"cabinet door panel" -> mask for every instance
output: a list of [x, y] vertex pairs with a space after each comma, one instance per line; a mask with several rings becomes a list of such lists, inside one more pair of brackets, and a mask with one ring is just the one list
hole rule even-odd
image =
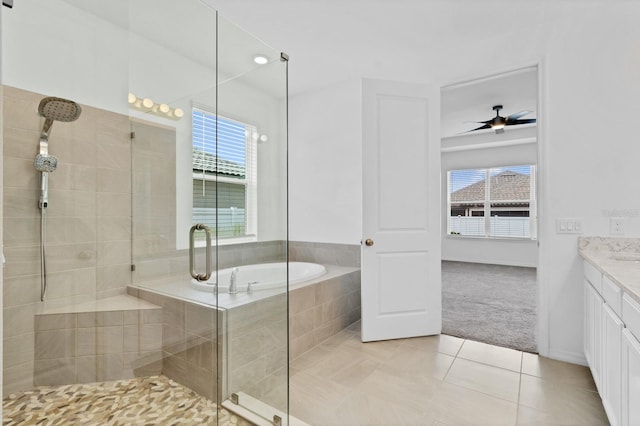
[[621, 398], [621, 392], [622, 388], [621, 379], [621, 342], [624, 325], [622, 321], [608, 304], [603, 304], [603, 313], [602, 318], [603, 322], [602, 337], [602, 363], [601, 378], [602, 388], [601, 397], [610, 422], [612, 426], [616, 426], [620, 424]]
[[640, 425], [640, 391], [640, 343], [627, 329], [623, 330], [622, 349], [622, 417], [622, 425]]

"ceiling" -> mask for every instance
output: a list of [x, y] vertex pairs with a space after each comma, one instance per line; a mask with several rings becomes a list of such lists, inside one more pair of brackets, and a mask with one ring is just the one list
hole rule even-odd
[[[443, 88], [441, 92], [441, 137], [447, 137], [459, 135], [482, 125], [471, 121], [485, 121], [494, 117], [496, 112], [491, 109], [495, 105], [502, 105], [501, 116], [505, 117], [511, 114], [522, 111], [531, 111], [531, 113], [521, 118], [536, 118], [537, 100], [537, 69], [532, 67], [490, 77]], [[477, 134], [481, 132], [490, 133], [494, 130], [488, 129], [475, 132]], [[510, 130], [507, 126], [505, 133]]]
[[[547, 45], [555, 41], [556, 33], [580, 11], [608, 0], [386, 0], [196, 0], [188, 1], [162, 0], [112, 0], [64, 0], [75, 6], [93, 13], [175, 50], [192, 60], [211, 66], [203, 51], [210, 52], [215, 40], [213, 21], [216, 9], [220, 15], [219, 38], [219, 63], [225, 65], [228, 76], [250, 73], [257, 67], [251, 61], [254, 54], [265, 51], [272, 61], [277, 61], [280, 50], [289, 54], [289, 94], [293, 96], [350, 79], [367, 77], [435, 84], [441, 86], [513, 68], [514, 63], [532, 63], [530, 58], [542, 57]], [[487, 120], [495, 115], [491, 107], [498, 103], [504, 105], [503, 115], [524, 110], [535, 110], [536, 87], [533, 75], [517, 74], [443, 90], [442, 134], [449, 137], [474, 127], [464, 121]], [[260, 39], [243, 32], [240, 27], [259, 35]], [[270, 47], [259, 39], [269, 40]]]

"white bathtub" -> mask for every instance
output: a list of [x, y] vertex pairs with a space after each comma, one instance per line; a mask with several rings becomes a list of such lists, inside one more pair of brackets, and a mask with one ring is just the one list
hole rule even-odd
[[[240, 266], [236, 274], [237, 292], [246, 294], [248, 283], [252, 283], [252, 291], [268, 290], [280, 288], [285, 288], [287, 275], [287, 262], [278, 262]], [[289, 262], [289, 284], [292, 285], [318, 278], [326, 273], [326, 269], [323, 265], [304, 262]], [[216, 276], [215, 272], [207, 282], [199, 282], [195, 280], [191, 280], [191, 287], [201, 291], [213, 292], [217, 289], [219, 293], [228, 293], [230, 279], [233, 268], [228, 268], [218, 271], [218, 277], [220, 284], [216, 287]]]

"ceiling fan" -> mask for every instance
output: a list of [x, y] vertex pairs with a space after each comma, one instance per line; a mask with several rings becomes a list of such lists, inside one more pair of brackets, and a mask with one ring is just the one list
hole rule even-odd
[[528, 110], [517, 112], [506, 117], [500, 116], [499, 112], [504, 107], [501, 105], [495, 105], [492, 109], [496, 112], [496, 116], [489, 120], [485, 121], [478, 121], [473, 123], [483, 123], [483, 125], [481, 126], [463, 133], [467, 133], [479, 130], [491, 128], [495, 130], [496, 134], [503, 133], [505, 126], [535, 123], [537, 119], [519, 119], [533, 111], [526, 111]]

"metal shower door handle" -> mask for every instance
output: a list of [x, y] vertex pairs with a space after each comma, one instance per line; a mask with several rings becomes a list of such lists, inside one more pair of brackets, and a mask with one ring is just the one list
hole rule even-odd
[[[211, 276], [213, 271], [211, 257], [211, 231], [209, 227], [203, 224], [196, 224], [190, 228], [189, 243], [189, 255], [190, 275], [198, 281], [207, 281]], [[206, 262], [206, 270], [205, 274], [199, 274], [195, 272], [195, 232], [203, 230], [206, 233], [206, 248], [205, 252]]]

